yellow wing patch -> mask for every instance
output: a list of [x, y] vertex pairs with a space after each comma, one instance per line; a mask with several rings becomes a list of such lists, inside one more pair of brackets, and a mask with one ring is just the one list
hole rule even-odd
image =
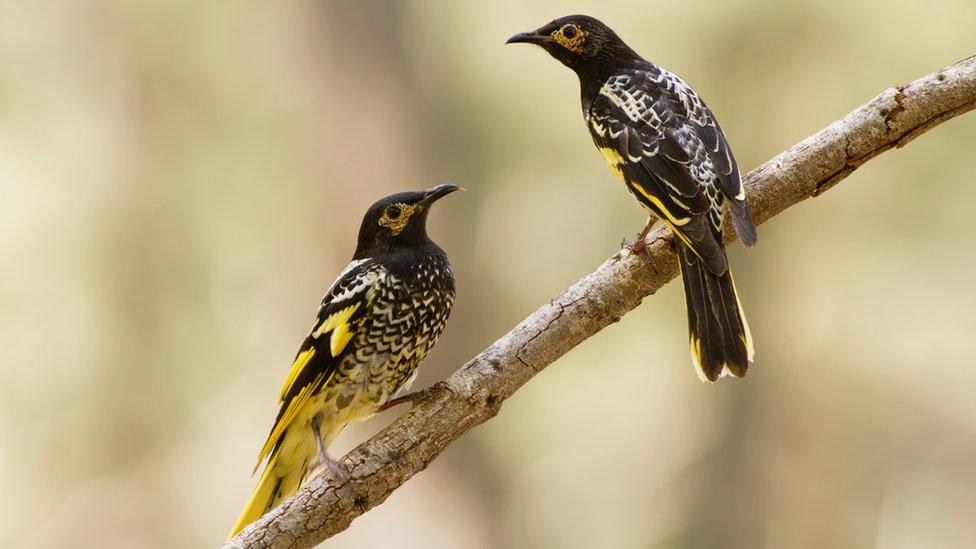
[[292, 421], [311, 397], [314, 389], [318, 388], [323, 376], [319, 374], [313, 382], [305, 386], [301, 390], [288, 404], [284, 413], [274, 427], [259, 454], [259, 457], [254, 469], [256, 471], [257, 469], [274, 446], [276, 442], [285, 431]]
[[[682, 223], [677, 224], [672, 221], [672, 216], [662, 207], [659, 209], [667, 215], [662, 219], [665, 223], [680, 240], [700, 259], [704, 260], [696, 248], [694, 244], [682, 231], [678, 229], [678, 226], [687, 224], [690, 218], [682, 218]], [[660, 201], [644, 192], [637, 184], [631, 183], [631, 186], [643, 195], [646, 196], [656, 204], [660, 205]], [[657, 217], [660, 218], [660, 215], [655, 213], [650, 208], [646, 208], [650, 211]]]
[[352, 337], [353, 333], [349, 324], [349, 320], [359, 307], [362, 302], [357, 302], [329, 316], [313, 333], [313, 337], [318, 338], [331, 331], [330, 344], [330, 351], [333, 357], [338, 356]]
[[[698, 255], [698, 253], [689, 239], [676, 228], [686, 224], [690, 221], [689, 217], [680, 218], [676, 217], [669, 211], [665, 207], [661, 200], [646, 192], [639, 183], [629, 181], [628, 184], [636, 191], [653, 203], [659, 211], [663, 213], [665, 217], [663, 220], [671, 227], [673, 232], [691, 249]], [[620, 166], [626, 162], [617, 150], [609, 147], [599, 147], [600, 151], [610, 168], [620, 179], [625, 180]]]
[[282, 388], [279, 397], [279, 401], [283, 402], [287, 394], [290, 390], [302, 371], [314, 355], [315, 353], [315, 348], [311, 348], [302, 352], [297, 356]]
[[344, 322], [339, 324], [333, 332], [330, 339], [330, 351], [333, 357], [338, 356], [351, 339], [354, 333], [350, 330], [350, 325], [348, 322]]
[[690, 221], [690, 217], [679, 218], [674, 216], [671, 212], [667, 210], [662, 201], [656, 197], [646, 192], [640, 184], [632, 181], [628, 183], [632, 188], [650, 201], [667, 217], [666, 221], [675, 226], [682, 226], [686, 224]]
[[620, 166], [625, 163], [623, 157], [615, 149], [608, 147], [599, 147], [600, 151], [610, 168], [617, 177], [623, 179], [623, 174]]
[[[362, 302], [357, 302], [334, 313], [324, 320], [313, 333], [313, 337], [318, 338], [331, 331], [329, 352], [334, 357], [339, 355], [352, 338], [353, 332], [350, 320], [352, 316], [360, 306]], [[281, 436], [312, 395], [313, 389], [318, 387], [323, 378], [321, 374], [311, 383], [302, 388], [297, 395], [288, 402], [284, 412], [272, 430], [260, 453], [255, 470], [272, 449], [275, 443]], [[316, 348], [313, 347], [299, 353], [295, 360], [281, 389], [279, 401], [283, 403], [302, 373], [316, 354]]]

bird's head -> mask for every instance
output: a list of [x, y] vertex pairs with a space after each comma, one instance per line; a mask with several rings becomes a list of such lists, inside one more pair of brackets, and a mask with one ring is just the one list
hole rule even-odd
[[555, 20], [533, 31], [518, 33], [509, 38], [506, 43], [526, 43], [538, 45], [555, 58], [578, 73], [603, 66], [607, 66], [638, 58], [637, 54], [623, 42], [613, 30], [597, 19], [584, 15], [569, 15]]
[[437, 200], [462, 188], [452, 184], [442, 184], [427, 190], [418, 192], [403, 192], [388, 196], [377, 201], [366, 212], [360, 229], [357, 248], [354, 259], [368, 258], [382, 252], [429, 242], [426, 227], [427, 215], [430, 208]]

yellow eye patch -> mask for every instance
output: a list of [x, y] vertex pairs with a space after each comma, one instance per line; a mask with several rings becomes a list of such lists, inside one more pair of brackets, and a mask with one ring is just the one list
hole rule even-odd
[[417, 210], [419, 206], [400, 203], [396, 203], [387, 207], [379, 221], [379, 225], [388, 228], [394, 236], [399, 235], [406, 227], [410, 218]]
[[588, 33], [574, 24], [569, 23], [551, 33], [551, 38], [568, 50], [575, 53], [582, 53], [584, 43]]

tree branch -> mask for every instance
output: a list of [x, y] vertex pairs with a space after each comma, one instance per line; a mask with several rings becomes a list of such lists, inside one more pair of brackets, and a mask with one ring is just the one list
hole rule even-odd
[[[650, 263], [624, 249], [539, 309], [447, 379], [422, 392], [410, 411], [342, 459], [351, 476], [343, 481], [332, 478], [328, 473], [310, 479], [298, 493], [228, 542], [224, 548], [263, 547], [308, 548], [347, 528], [352, 520], [385, 500], [395, 489], [434, 460], [453, 440], [497, 414], [503, 401], [546, 366], [635, 307], [678, 274], [677, 259], [670, 246], [671, 232], [661, 228], [650, 235]], [[904, 86], [894, 87], [749, 173], [744, 180], [753, 216], [759, 224], [791, 206], [828, 190], [870, 159], [893, 147], [900, 147], [935, 126], [976, 107], [976, 55]], [[735, 235], [729, 229], [725, 240], [734, 241]]]

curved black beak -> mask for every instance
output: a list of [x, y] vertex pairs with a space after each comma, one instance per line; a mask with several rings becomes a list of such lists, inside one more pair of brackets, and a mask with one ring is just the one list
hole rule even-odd
[[461, 187], [453, 184], [442, 184], [423, 192], [423, 197], [421, 201], [424, 205], [429, 205], [443, 197], [456, 191], [463, 190]]
[[521, 43], [540, 44], [546, 40], [546, 36], [538, 34], [535, 30], [528, 32], [524, 32], [518, 33], [510, 37], [506, 42], [506, 44]]

